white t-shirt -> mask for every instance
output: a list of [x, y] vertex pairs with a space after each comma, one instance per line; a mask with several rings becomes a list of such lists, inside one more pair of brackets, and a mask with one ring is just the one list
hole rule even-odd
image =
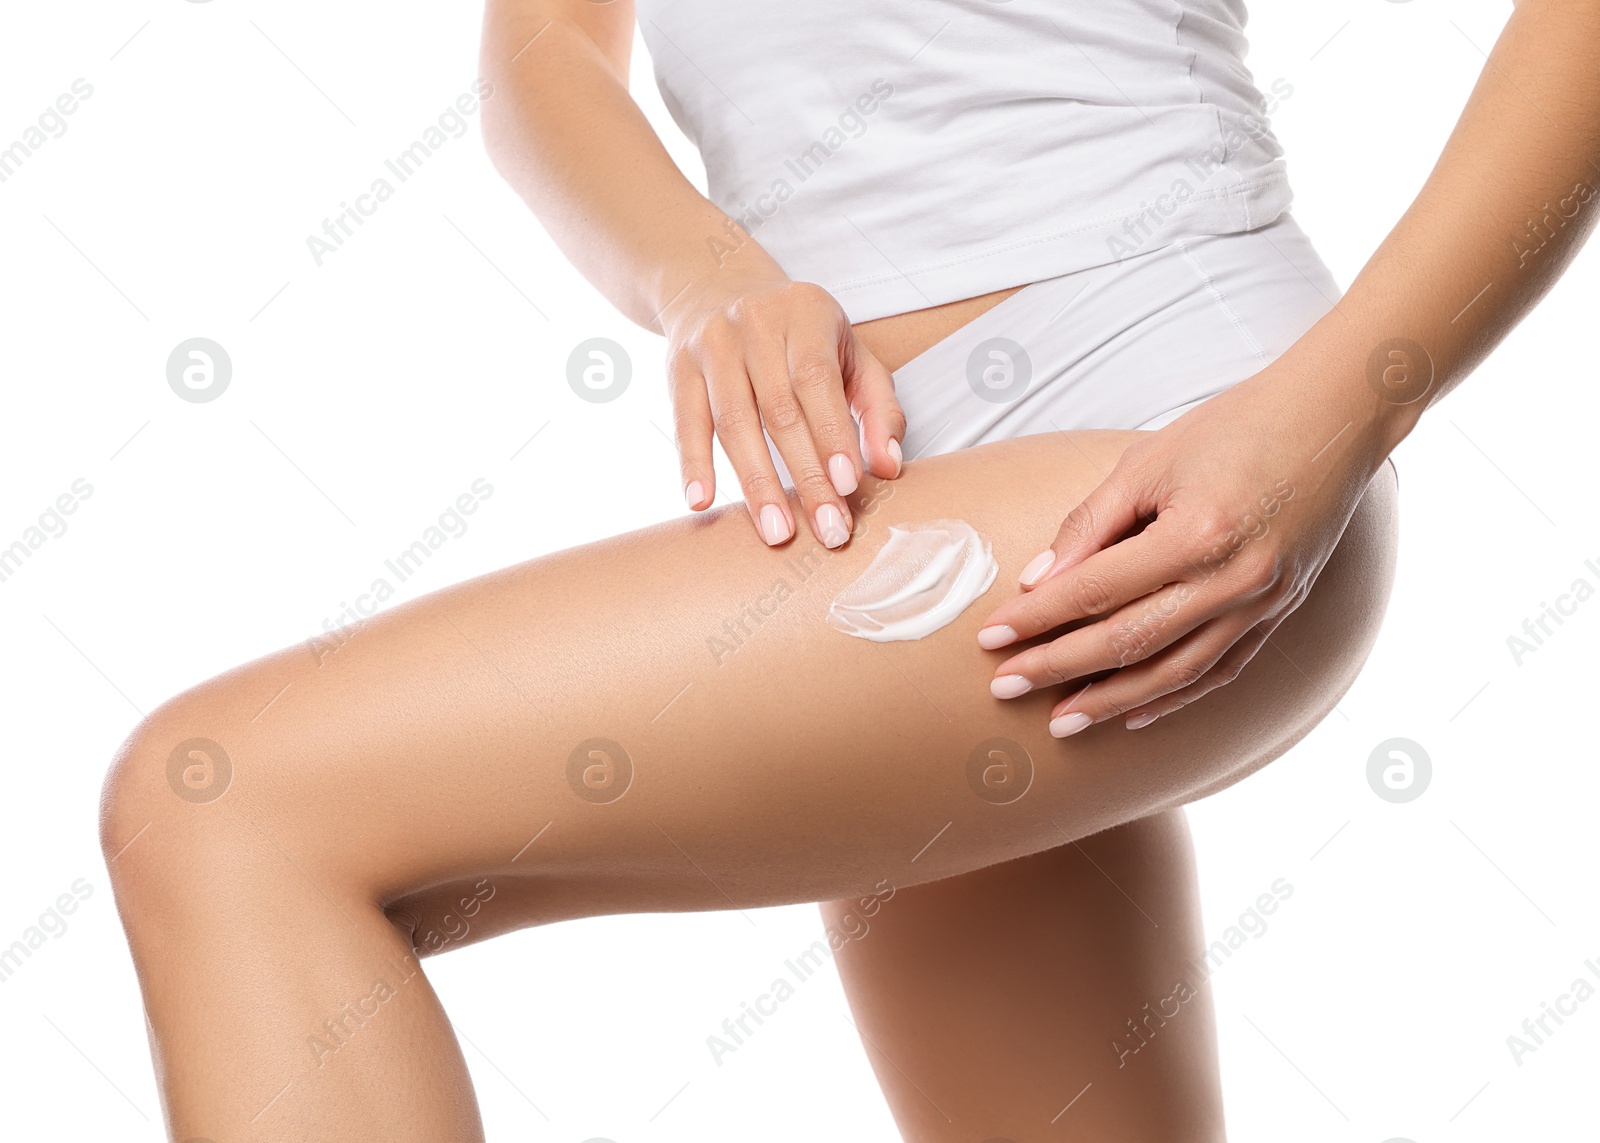
[[[1158, 248], [1179, 238], [1254, 229], [1278, 218], [1291, 201], [1281, 149], [1266, 123], [1266, 112], [1293, 91], [1279, 79], [1266, 101], [1243, 64], [1245, 11], [1235, 0], [812, 0], [638, 0], [638, 18], [666, 105], [704, 157], [710, 198], [767, 249], [793, 279], [819, 283], [837, 297], [853, 322], [910, 311], [1052, 277]], [[734, 226], [708, 243], [708, 258], [724, 257], [745, 238]]]

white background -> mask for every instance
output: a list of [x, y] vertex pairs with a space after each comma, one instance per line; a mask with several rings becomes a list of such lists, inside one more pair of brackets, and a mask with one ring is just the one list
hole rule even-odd
[[[0, 23], [0, 147], [8, 144], [80, 76], [94, 93], [0, 190], [5, 399], [0, 425], [0, 547], [14, 540], [79, 477], [94, 493], [0, 590], [5, 756], [0, 846], [0, 947], [16, 939], [78, 877], [94, 890], [69, 924], [0, 986], [0, 1093], [10, 1138], [162, 1138], [139, 1001], [96, 840], [95, 803], [107, 759], [144, 710], [205, 677], [312, 633], [478, 476], [496, 493], [401, 595], [681, 513], [658, 339], [626, 324], [570, 267], [485, 159], [474, 119], [319, 269], [304, 241], [470, 86], [476, 72], [476, 5], [104, 1], [8, 6]], [[1216, 975], [1231, 1131], [1235, 1141], [1572, 1138], [1589, 1103], [1600, 1040], [1600, 998], [1587, 1003], [1519, 1067], [1505, 1040], [1600, 957], [1600, 902], [1595, 891], [1595, 652], [1600, 602], [1589, 602], [1519, 667], [1506, 638], [1600, 560], [1593, 496], [1597, 399], [1593, 344], [1600, 252], [1590, 248], [1528, 322], [1400, 448], [1404, 551], [1385, 629], [1366, 671], [1335, 714], [1287, 758], [1191, 812], [1201, 849], [1208, 933], [1218, 935], [1277, 877], [1294, 896]], [[831, 972], [814, 979], [738, 1052], [715, 1067], [704, 1039], [819, 932], [814, 909], [735, 915], [610, 918], [521, 933], [428, 962], [467, 1049], [492, 1139], [636, 1142], [730, 1138], [885, 1140], [895, 1138]], [[1253, 14], [1251, 67], [1262, 87], [1283, 76], [1295, 89], [1273, 120], [1288, 150], [1298, 218], [1346, 285], [1427, 175], [1510, 5], [1337, 0], [1322, 5], [1264, 4]], [[579, 401], [563, 377], [571, 347], [594, 335], [617, 339], [633, 354], [633, 386], [611, 405]], [[196, 335], [221, 342], [235, 366], [230, 390], [212, 404], [179, 401], [164, 378], [168, 352]], [[1379, 800], [1364, 776], [1370, 750], [1395, 735], [1422, 743], [1435, 765], [1431, 787], [1405, 806]], [[688, 170], [696, 161], [662, 109], [640, 49], [634, 90]]]

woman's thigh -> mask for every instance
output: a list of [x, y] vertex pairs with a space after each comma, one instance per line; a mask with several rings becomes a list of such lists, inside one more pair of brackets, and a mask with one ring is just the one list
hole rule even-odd
[[[1064, 741], [1048, 736], [1049, 692], [1000, 703], [986, 689], [997, 658], [974, 643], [982, 616], [1014, 590], [1018, 571], [1134, 437], [1128, 431], [1023, 437], [912, 464], [897, 482], [868, 481], [854, 497], [858, 534], [837, 553], [801, 539], [778, 551], [759, 543], [738, 506], [530, 561], [423, 597], [368, 620], [335, 647], [296, 645], [225, 674], [164, 704], [129, 738], [110, 780], [103, 825], [110, 850], [140, 838], [119, 860], [125, 877], [175, 854], [271, 842], [334, 899], [419, 902], [423, 891], [492, 880], [502, 894], [473, 937], [548, 919], [604, 912], [717, 909], [856, 896], [883, 880], [906, 887], [1038, 852], [1177, 805], [1267, 762], [1315, 724], [1353, 679], [1375, 635], [1393, 569], [1394, 493], [1388, 470], [1374, 481], [1315, 589], [1236, 683], [1140, 732], [1105, 723]], [[841, 635], [823, 622], [830, 599], [865, 567], [893, 523], [960, 517], [991, 538], [1001, 573], [988, 593], [947, 627], [919, 641], [877, 644]], [[985, 782], [994, 765], [1009, 767], [1010, 784]]]
[[[827, 903], [822, 909], [833, 933], [855, 933], [835, 957], [867, 1046], [905, 1138], [930, 1142], [992, 1136], [1024, 1138], [1049, 1121], [1108, 1138], [1213, 1139], [1222, 1135], [1208, 986], [1188, 966], [1202, 949], [1192, 846], [1179, 808], [1113, 828], [1077, 843], [894, 894]], [[1299, 338], [1336, 301], [1339, 289], [1304, 233], [1288, 215], [1259, 230], [1182, 242], [1121, 263], [1095, 267], [1027, 287], [912, 359], [895, 376], [912, 429], [906, 443], [923, 456], [1029, 431], [1110, 426], [1153, 428], [1255, 372]], [[1183, 1020], [1161, 1016], [1181, 985]], [[1148, 1026], [1123, 1028], [1134, 1017]]]

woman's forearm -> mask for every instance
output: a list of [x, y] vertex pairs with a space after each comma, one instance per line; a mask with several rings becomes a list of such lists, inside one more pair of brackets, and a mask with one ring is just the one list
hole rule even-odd
[[1600, 0], [1522, 0], [1505, 27], [1440, 158], [1415, 201], [1358, 276], [1343, 300], [1273, 367], [1305, 381], [1301, 389], [1330, 425], [1352, 423], [1364, 431], [1344, 433], [1336, 451], [1355, 450], [1358, 467], [1374, 468], [1415, 426], [1424, 409], [1461, 381], [1535, 305], [1578, 251], [1600, 214]]
[[775, 447], [801, 499], [806, 525], [830, 550], [846, 544], [852, 527], [849, 497], [867, 471], [889, 479], [899, 474], [904, 421], [889, 373], [856, 338], [843, 307], [820, 286], [791, 282], [773, 258], [684, 178], [626, 89], [634, 16], [632, 0], [487, 0], [481, 67], [497, 92], [483, 113], [486, 144], [497, 165], [574, 265], [630, 319], [667, 337], [667, 368], [683, 497], [693, 511], [707, 510], [718, 492], [712, 439], [719, 440], [740, 482], [751, 523], [768, 546], [787, 543], [799, 526], [774, 462]]
[[684, 178], [626, 89], [633, 22], [632, 4], [622, 0], [600, 6], [585, 0], [488, 0], [480, 65], [496, 96], [483, 104], [486, 147], [502, 174], [527, 203], [571, 262], [629, 318], [659, 333], [661, 311], [693, 283], [724, 272], [782, 276], [775, 261]]

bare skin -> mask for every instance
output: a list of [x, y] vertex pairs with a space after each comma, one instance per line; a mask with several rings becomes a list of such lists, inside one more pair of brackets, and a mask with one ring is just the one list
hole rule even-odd
[[[907, 894], [843, 966], [847, 979], [872, 978], [900, 923], [928, 925], [945, 890], [911, 887], [1066, 846], [1016, 869], [1022, 896], [1044, 897], [1077, 840], [1170, 810], [1263, 766], [1313, 727], [1353, 679], [1375, 635], [1392, 572], [1396, 498], [1388, 468], [1374, 481], [1316, 587], [1236, 684], [1142, 733], [1101, 725], [1068, 740], [1050, 738], [1040, 717], [1048, 692], [1002, 704], [986, 693], [994, 656], [974, 644], [984, 610], [1013, 593], [1016, 574], [1063, 512], [1140, 433], [1072, 432], [1011, 440], [913, 463], [895, 483], [870, 480], [853, 498], [859, 533], [837, 553], [805, 540], [775, 552], [757, 540], [738, 506], [551, 555], [438, 592], [372, 618], [320, 663], [302, 644], [255, 661], [163, 704], [126, 742], [107, 785], [102, 834], [150, 1018], [157, 1067], [174, 1138], [472, 1140], [482, 1136], [461, 1054], [423, 974], [401, 975], [409, 953], [487, 886], [472, 936], [598, 913], [716, 909], [863, 897], [888, 884]], [[826, 603], [865, 566], [891, 522], [964, 518], [992, 539], [1001, 576], [956, 622], [920, 641], [875, 646], [828, 629]], [[1020, 1051], [1051, 1063], [996, 1089], [984, 1070], [945, 1066], [929, 1077], [944, 1115], [930, 1118], [888, 1082], [908, 1140], [1036, 1138], [1063, 1103], [1061, 1062], [1089, 1058], [1134, 1012], [1064, 988], [1049, 998], [1066, 1019], [1016, 1025]], [[1112, 914], [1077, 877], [1027, 946], [1046, 959], [1075, 946], [1085, 971], [1115, 998], [1168, 996], [1179, 961], [1197, 954], [1188, 863], [1171, 816], [1152, 825], [1143, 853], [1172, 855], [1148, 869], [1133, 843], [1121, 877], [1179, 920], [1144, 967], [1115, 968], [1113, 951], [1072, 932], [1075, 896], [1098, 925]], [[1171, 1097], [1146, 1103], [1116, 1097], [1113, 1054], [1101, 1047], [1106, 1098], [1083, 1101], [1085, 1139], [1220, 1139], [1210, 1054], [1180, 1049], [1209, 1040], [1204, 1009], [1125, 1075]], [[1031, 759], [1032, 784], [1017, 801], [995, 805], [968, 779], [969, 756], [991, 738], [1007, 738]], [[175, 747], [198, 737], [218, 743], [231, 759], [231, 780], [214, 801], [190, 801], [169, 778]], [[868, 1034], [887, 1029], [886, 1052], [906, 1049], [906, 992], [856, 990]], [[579, 777], [569, 782], [569, 755], [594, 737], [620, 744], [633, 768], [624, 796], [603, 804], [607, 761], [579, 751]], [[748, 632], [730, 652], [712, 648], [749, 606]], [[335, 1036], [347, 1004], [378, 1012]], [[1126, 916], [1108, 930], [1138, 948]]]
[[1222, 1140], [1224, 1135], [1210, 988], [1206, 986], [1191, 842], [1182, 811], [1169, 811], [1016, 861], [894, 893], [869, 920], [860, 901], [832, 902], [823, 910], [832, 930], [848, 934], [871, 921], [863, 936], [844, 943], [835, 958], [869, 1057], [905, 1140], [1009, 1139], [1014, 1140]]
[[914, 357], [1012, 295], [1020, 286], [934, 307], [855, 324], [853, 331], [870, 353], [890, 371], [897, 371]]

